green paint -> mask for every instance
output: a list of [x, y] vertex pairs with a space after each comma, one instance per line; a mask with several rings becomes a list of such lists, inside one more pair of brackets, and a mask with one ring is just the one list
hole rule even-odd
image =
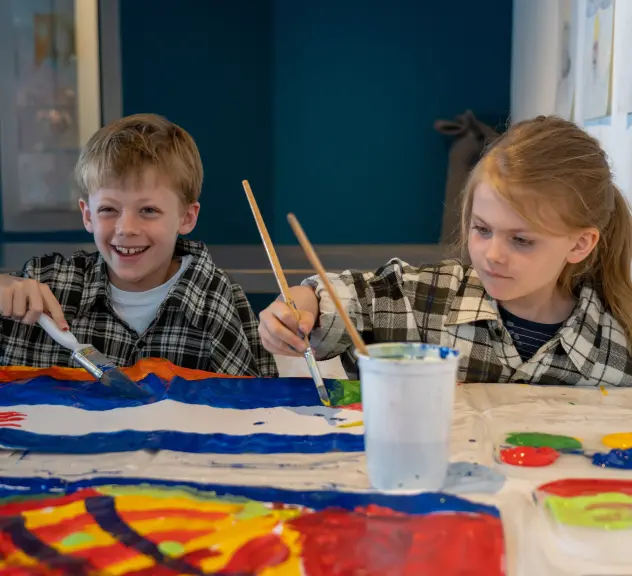
[[328, 386], [328, 390], [332, 406], [343, 406], [362, 402], [361, 401], [361, 389], [359, 380], [335, 380]]
[[632, 496], [619, 493], [603, 493], [589, 496], [565, 497], [552, 495], [546, 497], [545, 503], [556, 521], [564, 525], [598, 528], [609, 530], [623, 530], [632, 528]]
[[506, 443], [516, 446], [549, 447], [559, 451], [573, 451], [582, 449], [582, 444], [578, 439], [568, 436], [534, 432], [516, 432], [508, 434], [506, 438]]
[[571, 405], [575, 405], [575, 403], [571, 401], [569, 401], [570, 406]]
[[61, 543], [63, 547], [70, 547], [70, 548], [83, 545], [84, 544], [88, 544], [94, 541], [94, 537], [88, 533], [82, 532], [77, 532], [70, 535], [63, 539]]
[[270, 513], [270, 509], [260, 502], [248, 500], [245, 503], [242, 510], [238, 513], [236, 517], [241, 520], [248, 520], [257, 517], [264, 516], [268, 516]]
[[173, 557], [182, 556], [185, 552], [185, 547], [181, 543], [173, 541], [165, 541], [158, 544], [158, 549], [164, 554]]

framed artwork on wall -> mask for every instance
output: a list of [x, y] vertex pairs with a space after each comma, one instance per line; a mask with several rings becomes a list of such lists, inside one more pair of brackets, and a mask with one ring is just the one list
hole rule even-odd
[[2, 223], [0, 228], [5, 232], [51, 231], [83, 229], [77, 203], [78, 195], [73, 178], [73, 170], [81, 148], [87, 140], [104, 122], [119, 116], [121, 108], [118, 32], [118, 2], [94, 0], [8, 0], [0, 3], [0, 159], [0, 191], [2, 195]]

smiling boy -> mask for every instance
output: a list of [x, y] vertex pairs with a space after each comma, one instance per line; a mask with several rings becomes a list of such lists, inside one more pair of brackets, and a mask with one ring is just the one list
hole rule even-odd
[[70, 352], [58, 346], [36, 323], [42, 311], [49, 313], [63, 330], [69, 328], [81, 343], [90, 343], [120, 366], [130, 366], [143, 357], [162, 357], [182, 367], [235, 375], [277, 376], [275, 360], [260, 344], [257, 321], [241, 288], [215, 266], [204, 243], [181, 238], [194, 230], [199, 213], [203, 171], [199, 152], [190, 134], [160, 116], [145, 114], [123, 118], [97, 131], [88, 142], [77, 163], [76, 176], [81, 194], [80, 205], [84, 226], [93, 235], [98, 253], [77, 252], [68, 259], [57, 253], [34, 258], [26, 263], [20, 276], [0, 275], [0, 365], [71, 366]]

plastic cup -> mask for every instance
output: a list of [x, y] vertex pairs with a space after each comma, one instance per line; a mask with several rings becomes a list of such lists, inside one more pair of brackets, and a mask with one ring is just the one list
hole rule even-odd
[[420, 343], [386, 343], [367, 346], [369, 357], [356, 352], [359, 362], [365, 435], [365, 446], [369, 480], [374, 489], [387, 491], [439, 490], [443, 485], [447, 473], [452, 415], [459, 353], [455, 349]]

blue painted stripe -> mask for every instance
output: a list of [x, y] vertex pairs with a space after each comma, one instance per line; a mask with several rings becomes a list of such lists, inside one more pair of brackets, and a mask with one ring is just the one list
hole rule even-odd
[[[107, 387], [99, 383], [62, 381], [47, 377], [37, 377], [25, 382], [0, 383], [0, 406], [31, 405], [59, 405], [70, 406], [86, 410], [109, 410], [117, 408], [137, 406], [165, 399], [191, 404], [206, 405], [218, 408], [247, 409], [266, 408], [282, 406], [292, 407], [321, 405], [313, 380], [308, 378], [244, 379], [211, 378], [197, 381], [187, 380], [178, 377], [166, 382], [152, 374], [141, 381], [144, 388], [151, 391], [153, 397], [148, 400], [134, 400], [117, 396]], [[336, 380], [325, 380], [332, 403], [336, 404], [336, 399], [342, 397], [343, 384]]]
[[253, 434], [244, 436], [221, 434], [202, 434], [173, 431], [153, 431], [149, 432], [128, 430], [109, 433], [92, 433], [78, 436], [38, 434], [18, 429], [0, 428], [0, 444], [7, 448], [44, 453], [88, 454], [145, 450], [168, 450], [192, 453], [209, 453], [228, 454], [251, 453], [260, 454], [301, 453], [308, 454], [334, 452], [362, 452], [364, 448], [364, 437], [360, 434], [337, 433], [318, 435]]
[[185, 487], [222, 496], [236, 496], [264, 502], [278, 502], [303, 506], [317, 510], [333, 507], [339, 507], [349, 510], [370, 505], [384, 506], [407, 514], [426, 514], [444, 512], [481, 513], [499, 518], [500, 514], [497, 508], [493, 506], [480, 504], [455, 496], [438, 492], [400, 495], [372, 492], [310, 491], [297, 491], [270, 487], [205, 484], [192, 482], [129, 478], [99, 478], [70, 482], [57, 478], [2, 478], [0, 489], [0, 498], [75, 492], [80, 489], [107, 485], [120, 486], [136, 486], [144, 484], [154, 486]]

